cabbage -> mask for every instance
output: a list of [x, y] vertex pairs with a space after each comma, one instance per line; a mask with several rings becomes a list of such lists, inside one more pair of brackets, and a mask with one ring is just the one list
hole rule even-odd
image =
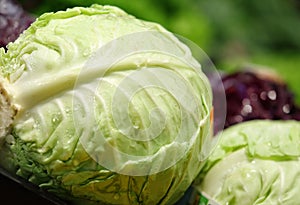
[[77, 204], [171, 204], [176, 202], [197, 176], [210, 149], [212, 112], [212, 97], [210, 86], [197, 61], [193, 58], [190, 50], [173, 35], [158, 24], [140, 20], [115, 7], [95, 5], [88, 8], [78, 7], [55, 13], [47, 13], [38, 18], [15, 42], [8, 44], [8, 51], [0, 50], [0, 88], [1, 92], [0, 105], [1, 109], [0, 137], [1, 145], [0, 152], [1, 158], [0, 163], [9, 173], [17, 175], [51, 193]]
[[283, 204], [288, 205], [298, 204], [300, 200], [299, 192], [300, 188], [300, 123], [296, 121], [279, 121], [257, 120], [238, 124], [227, 129], [223, 132], [222, 137], [212, 155], [208, 158], [207, 163], [201, 172], [200, 176], [200, 181], [196, 187], [200, 191], [205, 193], [220, 204], [243, 204], [248, 205], [259, 204], [263, 205], [272, 204]]

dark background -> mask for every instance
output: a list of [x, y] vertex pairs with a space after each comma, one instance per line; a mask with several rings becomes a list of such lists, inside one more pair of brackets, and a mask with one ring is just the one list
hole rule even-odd
[[23, 204], [40, 205], [54, 205], [54, 203], [50, 202], [51, 201], [45, 199], [32, 191], [30, 191], [22, 186], [20, 185], [16, 182], [8, 178], [1, 174], [0, 175], [0, 183], [1, 203], [3, 205], [19, 205]]

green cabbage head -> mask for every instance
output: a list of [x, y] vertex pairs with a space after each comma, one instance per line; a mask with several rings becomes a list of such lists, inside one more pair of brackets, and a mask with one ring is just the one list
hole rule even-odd
[[75, 204], [149, 204], [174, 204], [191, 184], [201, 169], [205, 157], [209, 151], [209, 143], [211, 139], [211, 123], [212, 97], [209, 83], [187, 46], [158, 24], [137, 19], [117, 7], [94, 5], [88, 8], [78, 7], [54, 13], [47, 13], [38, 18], [16, 41], [9, 44], [7, 50], [0, 50], [0, 116], [1, 166], [13, 175], [19, 176], [43, 189]]
[[240, 204], [249, 205], [260, 205], [279, 204], [290, 205], [299, 204], [300, 198], [299, 192], [300, 188], [300, 122], [294, 121], [281, 121], [255, 120], [233, 126], [224, 131], [217, 147], [209, 158], [206, 165], [201, 174], [201, 182], [196, 186], [198, 190], [204, 192], [213, 199], [220, 204], [224, 204], [236, 205]]

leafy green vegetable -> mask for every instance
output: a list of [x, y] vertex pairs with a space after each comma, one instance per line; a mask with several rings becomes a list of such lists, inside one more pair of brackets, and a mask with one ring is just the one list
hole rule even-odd
[[[191, 51], [172, 34], [158, 24], [139, 20], [115, 7], [95, 5], [88, 8], [78, 7], [64, 11], [42, 14], [15, 42], [8, 45], [8, 51], [1, 50], [1, 87], [8, 95], [0, 94], [3, 98], [0, 102], [6, 109], [2, 110], [2, 105], [0, 112], [5, 117], [1, 127], [1, 165], [10, 171], [43, 188], [77, 204], [173, 204], [187, 189], [201, 169], [211, 136], [211, 122], [212, 96], [209, 83], [202, 71], [201, 67], [191, 55]], [[7, 116], [6, 110], [17, 111]]]
[[279, 121], [257, 120], [236, 125], [227, 129], [222, 133], [222, 137], [217, 147], [209, 158], [200, 176], [202, 182], [196, 187], [200, 190], [208, 194], [221, 204], [240, 204], [241, 200], [245, 204], [296, 204], [299, 200], [299, 192], [300, 182], [299, 178], [300, 170], [300, 147], [299, 143], [300, 137], [300, 123], [295, 121]]

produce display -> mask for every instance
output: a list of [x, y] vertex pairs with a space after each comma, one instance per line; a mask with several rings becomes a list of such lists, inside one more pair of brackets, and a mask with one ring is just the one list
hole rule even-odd
[[[297, 204], [299, 200], [300, 149], [299, 145], [300, 129], [300, 109], [296, 102], [294, 93], [283, 79], [280, 72], [258, 68], [242, 69], [233, 72], [223, 71], [204, 75], [200, 65], [194, 58], [190, 49], [174, 35], [159, 24], [138, 19], [117, 7], [94, 5], [90, 7], [77, 7], [62, 11], [43, 14], [36, 20], [15, 1], [3, 0], [0, 4], [0, 172], [50, 200], [49, 204], [66, 205], [133, 204], [165, 204], [169, 205], [212, 204], [263, 204]], [[169, 28], [186, 32], [191, 31], [194, 20], [188, 28], [181, 23], [185, 15], [181, 12], [186, 4], [174, 8], [174, 21], [170, 21]], [[202, 31], [209, 26], [203, 23], [201, 27], [186, 36], [196, 38], [201, 45], [211, 33]], [[45, 5], [24, 0], [32, 8], [44, 9], [57, 7], [55, 1], [45, 1]], [[77, 5], [77, 0], [64, 1], [60, 6]], [[128, 9], [139, 13], [134, 3], [128, 3]], [[168, 22], [167, 17], [156, 15], [163, 22]], [[168, 8], [171, 1], [166, 1], [162, 8]], [[226, 96], [226, 105], [219, 99]], [[205, 21], [198, 11], [198, 19]], [[150, 9], [144, 16], [149, 17], [151, 13]], [[78, 1], [82, 6], [89, 2]], [[192, 13], [185, 18], [193, 19]], [[39, 199], [44, 205], [48, 203]]]

